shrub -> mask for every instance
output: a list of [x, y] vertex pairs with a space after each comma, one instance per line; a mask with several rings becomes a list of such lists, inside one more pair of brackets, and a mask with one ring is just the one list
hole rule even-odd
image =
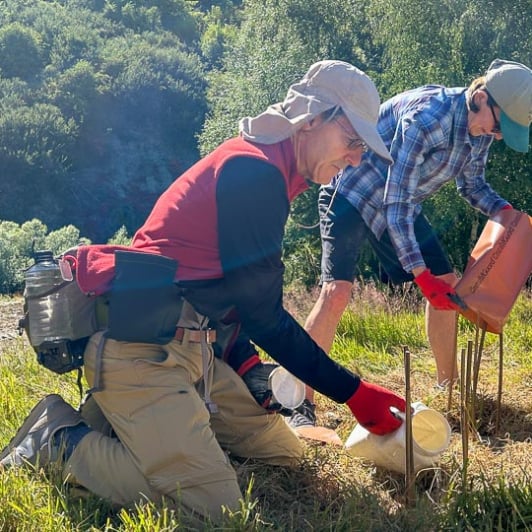
[[79, 244], [90, 244], [89, 240], [80, 236], [79, 230], [71, 224], [48, 233], [48, 227], [36, 218], [19, 225], [11, 221], [0, 221], [0, 294], [11, 294], [22, 291], [24, 270], [31, 264], [34, 250], [50, 249], [56, 255]]

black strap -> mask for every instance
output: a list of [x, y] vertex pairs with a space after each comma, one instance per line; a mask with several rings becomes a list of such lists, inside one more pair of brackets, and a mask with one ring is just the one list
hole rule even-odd
[[82, 378], [83, 374], [82, 367], [78, 367], [77, 370], [77, 384], [80, 395], [80, 404], [83, 400], [83, 389]]
[[26, 296], [26, 300], [30, 300], [39, 299], [43, 297], [46, 297], [54, 293], [71, 283], [73, 281], [63, 281], [62, 283], [50, 289], [45, 292], [38, 295], [30, 296]]

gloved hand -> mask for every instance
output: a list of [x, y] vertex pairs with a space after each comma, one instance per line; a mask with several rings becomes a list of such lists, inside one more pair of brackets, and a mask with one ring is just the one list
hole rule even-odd
[[460, 305], [460, 299], [453, 287], [444, 281], [438, 278], [431, 273], [429, 269], [425, 269], [421, 274], [414, 278], [414, 281], [418, 286], [423, 294], [434, 308], [440, 310], [459, 310], [462, 305]]
[[506, 204], [505, 206], [500, 209], [500, 211], [507, 210], [513, 210], [513, 206], [510, 204]]
[[271, 372], [279, 365], [271, 363], [263, 363], [257, 355], [253, 355], [241, 365], [237, 372], [242, 377], [250, 392], [258, 404], [267, 410], [272, 411], [278, 411], [283, 407], [279, 404], [272, 401], [273, 394], [268, 382]]
[[383, 435], [392, 432], [400, 427], [402, 421], [398, 418], [390, 411], [390, 407], [395, 407], [400, 411], [404, 412], [406, 408], [405, 400], [391, 391], [383, 387], [365, 382], [361, 380], [356, 392], [345, 402], [359, 423], [370, 432], [379, 435]]

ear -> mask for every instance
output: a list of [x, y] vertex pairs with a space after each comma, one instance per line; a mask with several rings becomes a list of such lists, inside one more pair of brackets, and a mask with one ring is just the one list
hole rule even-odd
[[303, 125], [300, 129], [300, 131], [309, 131], [317, 127], [319, 121], [317, 117], [314, 117]]
[[298, 132], [306, 133], [311, 132], [317, 129], [322, 125], [324, 124], [324, 119], [321, 113], [303, 124], [298, 130]]
[[480, 89], [479, 89], [473, 94], [472, 101], [471, 110], [475, 112], [479, 111], [482, 104], [486, 104], [488, 100], [488, 95], [484, 90]]

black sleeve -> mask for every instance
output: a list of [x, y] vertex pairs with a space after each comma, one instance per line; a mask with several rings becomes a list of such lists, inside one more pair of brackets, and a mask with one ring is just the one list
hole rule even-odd
[[244, 331], [253, 341], [293, 374], [321, 393], [339, 402], [345, 402], [357, 389], [359, 382], [358, 377], [339, 365], [327, 356], [288, 312], [283, 308], [283, 275], [284, 269], [281, 258], [284, 229], [289, 212], [289, 204], [284, 178], [272, 164], [249, 158], [235, 158], [227, 163], [218, 178], [217, 197], [219, 242], [221, 262], [224, 273], [224, 291], [228, 291], [235, 306]]

